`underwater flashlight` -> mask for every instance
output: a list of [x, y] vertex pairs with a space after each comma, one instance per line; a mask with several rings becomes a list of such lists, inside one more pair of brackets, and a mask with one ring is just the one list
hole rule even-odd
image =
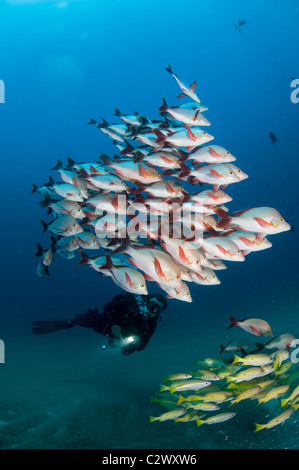
[[124, 346], [126, 346], [134, 342], [137, 342], [139, 340], [138, 336], [132, 335], [130, 336], [129, 336], [123, 339], [122, 344]]

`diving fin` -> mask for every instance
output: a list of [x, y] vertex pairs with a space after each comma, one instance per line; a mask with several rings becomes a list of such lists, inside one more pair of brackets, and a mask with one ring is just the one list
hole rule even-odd
[[73, 327], [76, 323], [72, 320], [64, 320], [60, 321], [36, 321], [32, 322], [32, 328], [33, 334], [43, 334], [57, 331], [63, 329], [67, 329]]

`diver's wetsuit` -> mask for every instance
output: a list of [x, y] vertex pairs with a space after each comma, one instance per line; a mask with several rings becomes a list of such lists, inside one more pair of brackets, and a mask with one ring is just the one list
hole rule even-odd
[[91, 328], [95, 331], [106, 336], [113, 339], [113, 326], [119, 326], [121, 329], [121, 334], [123, 338], [135, 336], [139, 339], [122, 347], [122, 353], [126, 355], [135, 351], [139, 351], [143, 350], [149, 341], [156, 328], [157, 323], [162, 319], [159, 314], [152, 315], [146, 308], [147, 296], [135, 295], [128, 293], [124, 293], [114, 297], [111, 301], [104, 305], [103, 313], [98, 313], [97, 309], [90, 310], [83, 315], [78, 316], [73, 320], [75, 324], [84, 327]]
[[[99, 313], [97, 309], [90, 309], [84, 315], [79, 315], [73, 319], [60, 321], [37, 321], [32, 324], [34, 334], [40, 334], [52, 332], [62, 329], [71, 328], [76, 325], [87, 328], [93, 328], [93, 330], [108, 337], [108, 345], [121, 347], [121, 350], [124, 355], [143, 350], [149, 341], [156, 328], [157, 323], [161, 320], [160, 314], [166, 307], [166, 301], [162, 295], [151, 295], [147, 296], [124, 293], [113, 298], [111, 301], [104, 305], [103, 312]], [[134, 339], [130, 342], [130, 338]]]

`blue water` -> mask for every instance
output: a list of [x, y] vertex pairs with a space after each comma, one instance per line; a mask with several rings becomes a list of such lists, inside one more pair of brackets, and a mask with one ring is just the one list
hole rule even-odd
[[[0, 34], [1, 54], [0, 77], [5, 83], [5, 103], [0, 105], [1, 133], [1, 187], [2, 193], [0, 338], [5, 342], [6, 363], [1, 365], [0, 448], [15, 448], [298, 448], [298, 429], [295, 418], [269, 432], [254, 434], [250, 426], [252, 412], [259, 418], [259, 411], [243, 407], [237, 424], [233, 421], [205, 429], [197, 429], [193, 424], [149, 423], [148, 416], [153, 413], [150, 399], [166, 374], [189, 370], [194, 360], [218, 354], [218, 345], [234, 338], [228, 329], [227, 315], [261, 317], [270, 323], [275, 334], [299, 331], [298, 320], [298, 242], [299, 218], [298, 205], [299, 105], [291, 102], [291, 77], [299, 78], [298, 49], [299, 31], [298, 27], [299, 9], [296, 1], [189, 0], [185, 2], [174, 0], [30, 1], [6, 0], [0, 4]], [[227, 188], [233, 200], [229, 205], [230, 211], [259, 206], [275, 207], [295, 229], [270, 238], [274, 246], [270, 250], [251, 254], [244, 263], [230, 263], [227, 270], [218, 272], [222, 284], [214, 287], [191, 286], [193, 304], [172, 300], [147, 349], [124, 358], [117, 350], [101, 351], [103, 339], [89, 330], [77, 329], [39, 337], [31, 335], [31, 321], [70, 318], [95, 306], [99, 308], [121, 290], [110, 281], [100, 277], [93, 271], [56, 257], [48, 277], [38, 278], [36, 274], [36, 242], [47, 245], [47, 235], [43, 235], [40, 220], [45, 215], [38, 204], [39, 197], [30, 194], [31, 183], [43, 184], [57, 160], [69, 157], [76, 161], [94, 161], [101, 152], [113, 155], [115, 148], [108, 137], [87, 124], [90, 117], [115, 122], [114, 107], [125, 113], [137, 112], [156, 119], [163, 95], [170, 104], [176, 104], [179, 91], [174, 79], [164, 70], [168, 63], [184, 82], [197, 81], [197, 94], [209, 109], [206, 113], [216, 143], [229, 149], [237, 158], [237, 165], [250, 176], [247, 180]], [[233, 26], [241, 19], [246, 19], [242, 36]], [[269, 138], [268, 132], [274, 132], [279, 140], [274, 146]], [[270, 409], [264, 406], [263, 419]]]

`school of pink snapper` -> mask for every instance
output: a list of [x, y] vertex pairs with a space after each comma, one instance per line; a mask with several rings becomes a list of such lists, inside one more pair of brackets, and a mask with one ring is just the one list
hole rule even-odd
[[[37, 256], [41, 258], [37, 265], [37, 273], [40, 277], [48, 273], [54, 254], [69, 260], [75, 257], [75, 251], [79, 250], [81, 257], [79, 265], [86, 264], [100, 274], [108, 276], [123, 290], [136, 294], [148, 295], [146, 281], [155, 282], [167, 293], [167, 297], [192, 302], [188, 284], [215, 285], [220, 283], [215, 271], [226, 269], [225, 261], [243, 261], [249, 253], [266, 249], [273, 246], [266, 236], [283, 232], [291, 228], [277, 210], [267, 207], [250, 208], [230, 214], [225, 205], [233, 199], [224, 190], [231, 184], [239, 182], [249, 177], [234, 164], [236, 158], [222, 146], [209, 143], [215, 138], [205, 130], [211, 124], [202, 113], [209, 109], [202, 105], [195, 91], [196, 81], [189, 87], [177, 77], [169, 66], [165, 69], [173, 76], [182, 91], [179, 97], [187, 97], [191, 101], [175, 106], [169, 106], [164, 98], [159, 111], [164, 120], [151, 120], [137, 113], [126, 115], [115, 109], [115, 115], [120, 118], [120, 123], [110, 124], [104, 119], [99, 123], [92, 118], [89, 122], [111, 138], [120, 153], [111, 159], [105, 154], [100, 155], [98, 163], [76, 163], [69, 158], [65, 167], [59, 159], [53, 170], [57, 170], [61, 181], [55, 182], [51, 176], [49, 182], [41, 186], [33, 185], [32, 192], [39, 192], [45, 198], [40, 203], [54, 219], [48, 222], [41, 221], [45, 230], [51, 233], [51, 246], [45, 250], [38, 244]], [[88, 255], [89, 250], [101, 250], [100, 254], [93, 256]]]

